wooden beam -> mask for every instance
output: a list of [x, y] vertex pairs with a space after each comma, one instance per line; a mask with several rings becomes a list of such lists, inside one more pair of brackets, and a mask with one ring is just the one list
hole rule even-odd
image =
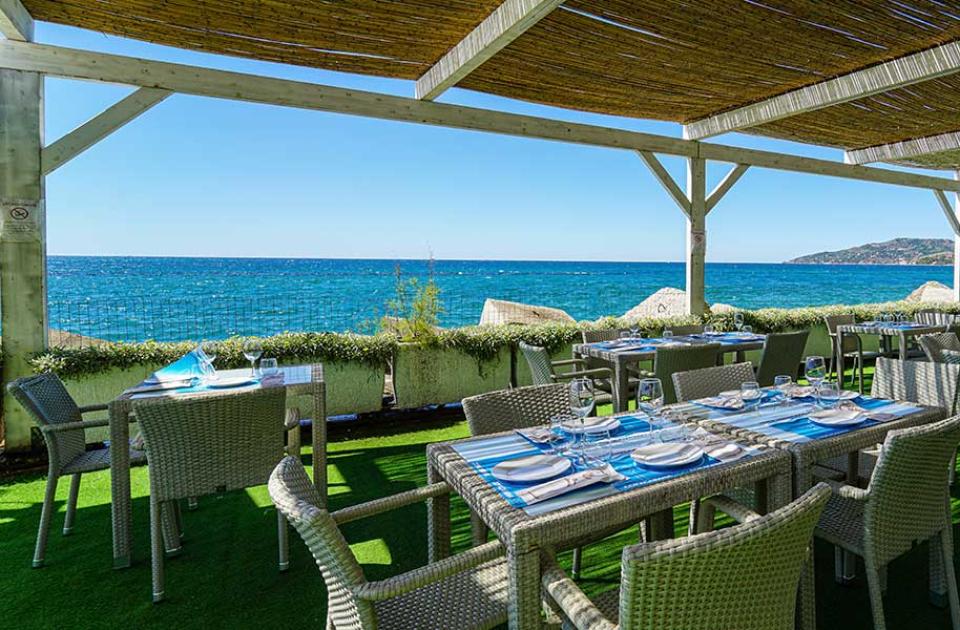
[[687, 314], [701, 315], [706, 311], [705, 288], [706, 216], [706, 160], [699, 158], [687, 158], [687, 193], [690, 203], [690, 210], [687, 217], [685, 286]]
[[134, 92], [77, 128], [43, 149], [41, 156], [42, 173], [47, 175], [154, 106], [169, 97], [174, 92], [153, 88], [139, 88]]
[[945, 193], [939, 190], [935, 190], [934, 193], [945, 216], [950, 224], [955, 237], [960, 237], [960, 219], [956, 216], [955, 209], [949, 201]]
[[960, 191], [960, 181], [895, 170], [849, 165], [831, 161], [678, 139], [665, 136], [419, 100], [383, 94], [135, 58], [22, 42], [0, 41], [0, 68], [18, 69], [64, 77], [163, 89], [181, 93], [400, 121], [617, 149], [641, 150], [685, 157], [700, 157], [711, 160], [918, 188]]
[[[955, 233], [954, 242], [953, 284], [953, 301], [960, 301], [960, 234]], [[954, 214], [960, 221], [960, 194], [954, 194]], [[954, 172], [954, 179], [960, 180], [960, 169]]]
[[732, 188], [748, 169], [750, 165], [740, 164], [736, 164], [724, 177], [706, 198], [706, 212], [709, 213], [719, 202], [728, 191]]
[[34, 36], [34, 21], [20, 0], [0, 0], [0, 33], [9, 40], [24, 41], [32, 41]]
[[840, 104], [916, 83], [949, 75], [960, 71], [960, 42], [954, 41], [942, 45], [781, 94], [765, 100], [689, 123], [684, 128], [684, 137], [688, 139], [702, 139], [724, 133], [760, 125], [804, 113]]
[[844, 162], [848, 164], [864, 164], [874, 162], [902, 160], [947, 151], [960, 150], [960, 132], [949, 132], [941, 134], [902, 141], [883, 145], [847, 150], [844, 155]]
[[652, 152], [640, 150], [638, 153], [657, 180], [688, 218], [690, 215], [690, 200], [675, 182], [672, 176], [668, 173], [659, 160]]
[[561, 4], [564, 0], [506, 0], [416, 81], [415, 91], [417, 99], [432, 100], [457, 83], [520, 36]]

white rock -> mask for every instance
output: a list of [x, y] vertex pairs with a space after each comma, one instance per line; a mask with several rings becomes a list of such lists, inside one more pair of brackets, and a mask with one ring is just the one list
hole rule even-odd
[[536, 324], [548, 322], [576, 322], [569, 314], [560, 309], [543, 306], [532, 305], [488, 298], [484, 304], [479, 324]]

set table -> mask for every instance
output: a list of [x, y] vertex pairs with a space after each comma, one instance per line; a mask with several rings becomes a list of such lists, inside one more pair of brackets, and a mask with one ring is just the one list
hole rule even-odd
[[694, 344], [717, 343], [721, 344], [721, 353], [736, 352], [739, 356], [744, 352], [763, 348], [766, 337], [760, 334], [731, 332], [705, 333], [668, 338], [640, 338], [573, 345], [573, 355], [592, 359], [612, 369], [614, 376], [612, 384], [612, 392], [614, 412], [623, 412], [628, 409], [629, 395], [629, 366], [654, 359], [657, 348], [672, 344], [690, 345]]
[[[861, 398], [861, 404], [868, 409], [882, 408], [890, 419], [839, 429], [823, 429], [806, 419], [800, 402], [775, 406], [779, 417], [770, 415], [773, 404], [756, 411], [734, 411], [709, 408], [696, 402], [681, 403], [664, 408], [667, 426], [685, 424], [703, 431], [712, 439], [724, 439], [748, 448], [747, 455], [732, 461], [718, 461], [706, 456], [701, 462], [660, 475], [630, 474], [631, 461], [612, 460], [617, 471], [628, 475], [625, 481], [582, 489], [528, 506], [517, 499], [516, 489], [491, 477], [490, 471], [497, 462], [547, 449], [513, 432], [508, 432], [427, 446], [428, 482], [446, 481], [506, 546], [509, 566], [510, 593], [509, 624], [512, 629], [540, 627], [540, 553], [575, 548], [637, 524], [642, 518], [663, 513], [676, 505], [737, 488], [753, 488], [760, 512], [777, 509], [813, 485], [813, 464], [829, 457], [853, 453], [883, 441], [887, 431], [932, 422], [945, 416], [943, 410], [906, 403]], [[450, 552], [449, 497], [437, 497], [428, 504], [430, 561], [437, 561]], [[800, 599], [803, 627], [814, 628], [815, 616], [812, 564], [804, 574]], [[621, 432], [642, 432], [643, 421], [636, 414], [620, 413]], [[779, 424], [778, 419], [790, 419], [791, 413], [798, 418], [787, 424]]]
[[[325, 502], [326, 494], [326, 436], [325, 387], [322, 364], [294, 366], [281, 366], [276, 376], [261, 379], [253, 385], [228, 389], [212, 389], [202, 384], [178, 389], [138, 393], [134, 391], [147, 385], [146, 381], [124, 392], [108, 404], [110, 435], [111, 444], [127, 444], [129, 440], [129, 424], [136, 401], [145, 398], [158, 399], [211, 398], [263, 388], [284, 387], [288, 396], [310, 396], [313, 402], [313, 419], [312, 434], [314, 482]], [[111, 501], [114, 568], [128, 568], [132, 561], [132, 507], [129, 453], [127, 448], [111, 448]], [[217, 371], [218, 376], [225, 379], [249, 375], [250, 369]]]

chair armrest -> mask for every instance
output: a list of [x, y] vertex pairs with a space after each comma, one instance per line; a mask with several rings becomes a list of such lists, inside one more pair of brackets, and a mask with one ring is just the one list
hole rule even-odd
[[380, 601], [397, 597], [422, 587], [442, 580], [456, 574], [472, 568], [503, 555], [504, 549], [500, 541], [493, 541], [470, 549], [464, 552], [384, 580], [365, 583], [352, 589], [355, 596], [365, 601]]
[[724, 495], [718, 495], [705, 500], [705, 502], [710, 504], [717, 509], [725, 513], [740, 523], [745, 523], [760, 518], [761, 515], [744, 505]]
[[108, 409], [108, 404], [95, 404], [93, 405], [83, 406], [79, 408], [81, 414], [84, 414], [99, 411], [104, 411]]
[[834, 494], [842, 498], [863, 501], [869, 499], [869, 490], [856, 487], [840, 482], [829, 479], [823, 479], [822, 482], [830, 486]]
[[344, 508], [330, 514], [338, 525], [356, 520], [369, 517], [398, 508], [421, 502], [434, 497], [450, 493], [451, 489], [449, 485], [444, 482], [439, 482], [419, 488], [387, 497]]
[[558, 367], [570, 365], [576, 365], [585, 364], [586, 360], [582, 358], [574, 358], [570, 359], [565, 359], [561, 360], [551, 361], [551, 366]]
[[94, 420], [73, 422], [53, 425], [45, 425], [39, 428], [43, 434], [51, 433], [58, 433], [66, 431], [80, 430], [97, 427], [109, 426], [109, 419], [103, 418]]
[[554, 375], [554, 379], [558, 381], [575, 378], [612, 378], [613, 374], [611, 368], [593, 368], [593, 369], [573, 371], [563, 373]]
[[542, 574], [541, 583], [544, 590], [571, 623], [579, 630], [615, 630], [618, 626], [610, 622], [571, 578], [567, 576], [559, 566], [553, 561], [545, 561], [545, 566]]

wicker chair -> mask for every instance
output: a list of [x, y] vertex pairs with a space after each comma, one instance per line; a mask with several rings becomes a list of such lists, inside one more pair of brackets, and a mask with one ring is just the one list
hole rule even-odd
[[925, 405], [942, 407], [946, 413], [951, 415], [957, 412], [958, 384], [960, 380], [960, 365], [913, 361], [903, 361], [887, 358], [879, 358], [876, 363], [871, 396], [914, 402]]
[[756, 380], [751, 362], [740, 363], [675, 373], [672, 376], [677, 401], [681, 402], [714, 396], [724, 391], [733, 390], [739, 390], [742, 383]]
[[885, 626], [882, 599], [883, 585], [882, 576], [888, 564], [925, 540], [929, 540], [935, 573], [945, 579], [954, 630], [960, 629], [960, 611], [953, 565], [951, 512], [948, 485], [948, 468], [960, 439], [960, 417], [953, 417], [933, 424], [889, 432], [868, 487], [864, 489], [834, 482], [834, 496], [830, 500], [816, 529], [816, 536], [846, 551], [864, 557], [875, 629], [882, 630]]
[[775, 377], [779, 375], [787, 375], [796, 380], [798, 375], [800, 365], [803, 359], [809, 331], [798, 331], [785, 333], [772, 333], [767, 335], [762, 354], [757, 368], [756, 379], [759, 384], [764, 387], [773, 385]]
[[[33, 562], [34, 568], [43, 566], [48, 535], [59, 478], [68, 474], [71, 478], [62, 535], [70, 535], [74, 521], [82, 473], [110, 469], [109, 448], [103, 448], [86, 451], [85, 429], [107, 426], [109, 422], [107, 418], [83, 421], [82, 414], [105, 410], [107, 405], [78, 407], [59, 378], [54, 373], [46, 373], [15, 380], [7, 386], [8, 390], [30, 414], [39, 427], [46, 443], [48, 455], [48, 474]], [[146, 464], [146, 454], [127, 445], [130, 450], [130, 464]]]
[[315, 559], [328, 589], [327, 630], [377, 629], [382, 630], [416, 628], [422, 630], [489, 628], [505, 623], [507, 618], [508, 584], [507, 566], [500, 542], [492, 542], [420, 568], [380, 581], [369, 582], [338, 527], [345, 523], [416, 503], [451, 492], [447, 484], [439, 483], [344, 509], [331, 513], [320, 507], [320, 498], [299, 460], [292, 457], [285, 457], [270, 476], [269, 493], [277, 508], [298, 531]]
[[923, 335], [918, 338], [919, 343], [929, 361], [936, 363], [943, 363], [952, 362], [943, 356], [945, 350], [956, 352], [960, 351], [960, 339], [955, 332], [946, 332], [944, 333], [939, 333]]
[[649, 629], [696, 630], [715, 628], [746, 630], [778, 630], [793, 627], [798, 584], [802, 569], [808, 557], [812, 532], [831, 491], [827, 486], [819, 484], [791, 504], [762, 517], [732, 501], [718, 500], [718, 508], [728, 511], [743, 524], [701, 535], [628, 547], [623, 550], [620, 589], [600, 595], [595, 601], [589, 600], [575, 583], [554, 563], [546, 567], [541, 580], [550, 606], [563, 613], [567, 627], [607, 630]]
[[657, 349], [655, 355], [653, 375], [661, 380], [663, 389], [665, 404], [675, 403], [677, 399], [672, 378], [673, 373], [683, 372], [716, 366], [718, 356], [721, 348], [720, 344], [712, 343], [710, 344], [698, 344], [686, 346], [663, 347]]
[[670, 330], [674, 336], [683, 336], [703, 333], [704, 328], [703, 325], [696, 324], [692, 325], [682, 325], [665, 328], [665, 330]]
[[579, 367], [585, 367], [587, 362], [583, 359], [571, 359], [556, 361], [551, 361], [546, 349], [521, 342], [518, 345], [528, 364], [534, 385], [546, 385], [578, 378], [588, 378], [594, 383], [594, 388], [601, 391], [594, 397], [597, 405], [612, 403], [612, 395], [608, 393], [611, 387], [612, 370], [608, 368], [578, 369], [557, 373], [554, 368], [570, 366]]
[[[163, 506], [175, 506], [178, 500], [266, 484], [275, 465], [284, 457], [285, 407], [286, 397], [284, 388], [270, 388], [203, 398], [138, 400], [133, 408], [141, 427], [150, 468], [150, 507], [153, 601], [158, 602], [164, 598], [164, 563], [160, 511]], [[288, 566], [286, 522], [278, 512], [279, 565], [282, 571]]]
[[[843, 362], [839, 365], [835, 365], [837, 354], [838, 335], [836, 331], [838, 326], [857, 323], [853, 314], [844, 314], [842, 315], [824, 316], [824, 322], [831, 341], [831, 353], [828, 359], [828, 374], [837, 373], [841, 387], [845, 379]], [[858, 375], [862, 385], [863, 380], [864, 359], [874, 359], [883, 355], [878, 352], [864, 352], [862, 346], [862, 340], [859, 335], [844, 334], [843, 359], [850, 358], [854, 360], [854, 379]]]
[[463, 399], [462, 406], [472, 435], [476, 436], [547, 424], [552, 416], [571, 413], [569, 388], [564, 383], [555, 384], [524, 387], [481, 394]]
[[582, 343], [586, 344], [618, 340], [621, 334], [626, 331], [619, 329], [604, 329], [602, 330], [583, 330], [581, 333]]
[[915, 321], [920, 324], [928, 326], [942, 326], [945, 332], [949, 332], [958, 324], [958, 316], [954, 314], [945, 313], [934, 310], [924, 310], [915, 312]]

